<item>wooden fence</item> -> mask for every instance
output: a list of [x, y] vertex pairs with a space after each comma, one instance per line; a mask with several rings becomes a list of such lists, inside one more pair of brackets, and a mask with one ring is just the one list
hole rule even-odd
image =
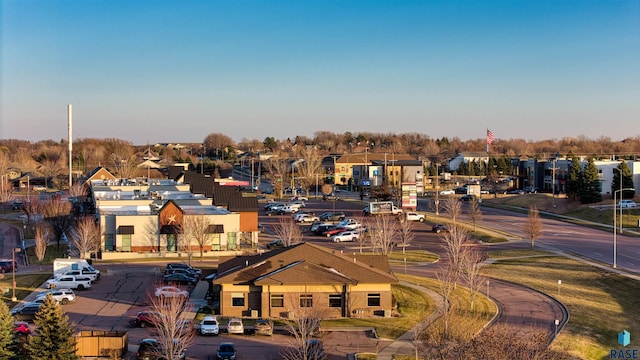
[[124, 358], [124, 357], [128, 350], [128, 336], [127, 332], [111, 331], [80, 331], [76, 337], [76, 355], [80, 357], [97, 357], [120, 358]]

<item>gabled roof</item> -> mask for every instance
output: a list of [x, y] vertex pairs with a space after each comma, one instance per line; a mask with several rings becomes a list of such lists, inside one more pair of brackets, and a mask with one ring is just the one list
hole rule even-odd
[[389, 270], [388, 259], [385, 255], [376, 255], [348, 254], [308, 243], [301, 243], [285, 248], [271, 251], [258, 255], [235, 257], [221, 263], [218, 268], [218, 273], [213, 283], [218, 284], [253, 284], [257, 285], [272, 284], [323, 284], [394, 283], [398, 281], [394, 274]]

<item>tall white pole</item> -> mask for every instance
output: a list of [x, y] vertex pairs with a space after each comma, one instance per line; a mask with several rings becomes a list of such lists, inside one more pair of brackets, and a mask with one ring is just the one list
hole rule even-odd
[[69, 184], [69, 188], [71, 188], [72, 184], [72, 105], [68, 103], [68, 109], [67, 107], [68, 113], [68, 149], [69, 155], [68, 153], [69, 163], [69, 176], [68, 180]]

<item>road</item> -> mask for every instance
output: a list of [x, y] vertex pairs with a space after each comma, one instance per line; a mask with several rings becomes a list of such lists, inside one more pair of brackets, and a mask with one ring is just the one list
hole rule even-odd
[[[130, 344], [136, 344], [140, 339], [151, 336], [149, 330], [132, 327], [132, 321], [136, 313], [145, 308], [147, 294], [159, 277], [160, 264], [105, 265], [107, 274], [90, 290], [81, 292], [77, 303], [64, 306], [71, 320], [79, 329], [128, 330]], [[546, 296], [513, 284], [491, 280], [488, 289], [490, 296], [503, 308], [499, 321], [520, 326], [551, 328], [554, 320], [561, 316], [560, 312]], [[544, 235], [535, 243], [590, 257], [603, 263], [611, 262], [612, 237], [610, 233], [574, 225], [554, 220], [543, 219]], [[189, 357], [195, 359], [206, 359], [213, 354], [219, 341], [231, 339], [238, 345], [241, 354], [238, 359], [278, 359], [280, 350], [289, 343], [285, 335], [276, 335], [272, 338], [261, 338], [253, 336], [222, 336], [210, 338], [197, 337], [195, 345], [189, 350]], [[327, 348], [335, 359], [343, 358], [346, 353], [358, 350], [371, 351], [382, 348], [389, 343], [365, 338], [358, 334], [329, 334], [326, 339]], [[481, 224], [521, 237], [526, 216], [484, 207]], [[361, 216], [362, 206], [361, 202], [311, 200], [307, 209], [318, 213], [335, 209], [354, 217]], [[622, 235], [618, 237], [618, 265], [627, 269], [638, 269], [638, 251], [632, 244], [636, 239]], [[416, 239], [411, 247], [439, 253], [441, 241], [438, 235], [431, 233], [429, 225], [417, 224]], [[3, 226], [0, 230], [1, 257], [10, 256], [12, 247], [16, 246], [19, 238], [19, 231]], [[359, 251], [357, 243], [331, 243], [325, 238], [305, 233], [305, 240], [347, 251]], [[431, 276], [439, 264], [408, 267], [407, 272], [418, 275]], [[277, 225], [281, 217], [277, 216], [272, 217], [260, 216], [260, 221], [268, 230]], [[528, 243], [523, 240], [499, 246], [527, 247]], [[357, 194], [341, 193], [341, 197], [357, 198]], [[268, 234], [262, 234], [261, 243], [268, 241]], [[404, 267], [393, 269], [398, 272], [404, 272]]]

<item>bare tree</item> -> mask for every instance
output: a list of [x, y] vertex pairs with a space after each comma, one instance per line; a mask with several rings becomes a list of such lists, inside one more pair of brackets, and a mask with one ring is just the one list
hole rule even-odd
[[379, 247], [382, 253], [386, 255], [390, 253], [395, 245], [400, 239], [400, 227], [396, 216], [388, 215], [378, 215], [373, 216], [369, 224], [369, 230], [373, 247], [375, 248]]
[[77, 249], [80, 258], [85, 258], [92, 253], [99, 251], [100, 247], [100, 229], [94, 218], [90, 216], [85, 216], [77, 221], [74, 228], [69, 231], [71, 244]]
[[321, 322], [324, 317], [323, 312], [319, 306], [315, 306], [306, 299], [301, 298], [297, 299], [292, 295], [289, 301], [293, 309], [289, 311], [291, 319], [286, 326], [286, 330], [291, 334], [291, 346], [281, 352], [281, 358], [285, 360], [324, 360], [326, 357], [313, 349], [314, 344], [309, 341], [318, 336]]
[[134, 146], [130, 142], [113, 139], [109, 139], [108, 148], [111, 153], [110, 160], [116, 174], [121, 178], [132, 178], [138, 170], [137, 165], [137, 159]]
[[298, 174], [297, 178], [303, 188], [308, 191], [311, 185], [318, 181], [320, 176], [322, 173], [322, 156], [314, 146], [310, 146], [304, 148], [301, 152], [301, 157], [305, 160], [298, 167]]
[[452, 275], [452, 280], [455, 286], [457, 283], [461, 269], [461, 265], [463, 252], [463, 248], [468, 241], [468, 233], [463, 228], [453, 225], [449, 231], [443, 233], [442, 237], [444, 241], [443, 246], [446, 254], [447, 264], [447, 268], [449, 268]]
[[480, 275], [480, 270], [482, 266], [482, 262], [485, 258], [485, 255], [482, 249], [478, 246], [467, 246], [463, 248], [461, 259], [461, 275], [466, 284], [470, 294], [470, 307], [473, 312], [475, 298], [479, 292], [484, 280]]
[[[204, 247], [209, 239], [209, 236], [207, 230], [211, 224], [209, 217], [203, 214], [196, 214], [183, 217], [183, 235], [187, 240], [188, 244], [188, 248], [191, 249], [191, 239], [195, 240], [198, 246], [201, 260], [203, 256]], [[189, 249], [189, 264], [191, 263], [191, 252]]]
[[51, 179], [54, 183], [56, 180], [58, 175], [60, 175], [64, 172], [65, 168], [66, 154], [59, 149], [51, 148], [44, 154], [44, 158], [40, 162], [41, 166], [41, 170], [45, 175], [45, 185], [48, 185], [48, 179]]
[[439, 282], [439, 292], [442, 297], [442, 304], [443, 314], [442, 318], [444, 327], [443, 325], [442, 333], [443, 339], [449, 338], [449, 322], [452, 309], [451, 302], [451, 295], [456, 286], [458, 274], [451, 266], [441, 267], [436, 273], [436, 276]]
[[403, 255], [406, 251], [406, 247], [410, 245], [410, 243], [416, 238], [413, 227], [413, 222], [406, 219], [403, 219], [400, 224], [399, 238], [400, 242], [399, 243], [401, 247], [402, 245], [402, 249]]
[[[0, 180], [0, 202], [7, 202], [13, 199], [14, 189], [13, 190], [13, 185], [9, 182], [7, 177], [3, 176]], [[1, 154], [0, 152], [0, 156], [1, 158]]]
[[540, 219], [538, 210], [535, 205], [531, 205], [528, 212], [528, 216], [526, 222], [525, 222], [523, 231], [525, 235], [530, 242], [531, 246], [531, 249], [534, 249], [534, 244], [536, 239], [542, 235], [542, 223]]
[[460, 216], [462, 208], [461, 203], [457, 198], [451, 195], [448, 195], [443, 202], [443, 207], [446, 212], [451, 219], [454, 225], [455, 225], [457, 218]]
[[59, 196], [55, 196], [42, 203], [42, 212], [44, 219], [50, 226], [52, 232], [56, 239], [58, 248], [60, 248], [60, 241], [63, 234], [69, 229], [71, 222], [71, 205], [68, 201], [63, 201]]
[[23, 213], [27, 216], [27, 224], [30, 224], [34, 217], [35, 216], [39, 214], [42, 214], [42, 205], [40, 201], [36, 198], [33, 199], [33, 200], [25, 202], [22, 207], [21, 209]]
[[211, 133], [206, 136], [203, 142], [207, 149], [215, 150], [215, 157], [219, 158], [220, 153], [224, 154], [224, 150], [228, 147], [234, 145], [233, 140], [228, 136], [224, 134], [218, 133]]
[[274, 193], [278, 195], [281, 198], [283, 194], [284, 186], [288, 183], [287, 179], [290, 179], [291, 168], [287, 159], [277, 158], [271, 158], [264, 162], [265, 169], [264, 176], [272, 182], [274, 189]]
[[49, 237], [49, 229], [46, 224], [40, 223], [35, 226], [34, 234], [34, 238], [35, 242], [34, 247], [35, 254], [41, 266], [42, 266], [42, 261], [44, 260], [47, 248]]
[[278, 225], [273, 228], [276, 237], [280, 239], [285, 247], [288, 247], [295, 244], [299, 243], [302, 239], [302, 231], [292, 218], [284, 218], [280, 220]]
[[183, 317], [183, 313], [191, 307], [188, 296], [154, 296], [154, 294], [149, 294], [149, 308], [155, 315], [151, 317], [152, 330], [159, 343], [159, 354], [155, 354], [158, 358], [171, 359], [178, 359], [185, 348], [188, 348], [193, 342], [194, 333], [188, 325], [187, 319]]
[[468, 215], [471, 220], [473, 224], [473, 230], [475, 233], [476, 229], [476, 225], [482, 218], [482, 213], [479, 200], [474, 196], [475, 197], [472, 197], [470, 203], [469, 201]]
[[85, 184], [78, 182], [77, 182], [70, 186], [69, 191], [69, 197], [80, 198], [87, 196], [89, 192], [88, 188]]

